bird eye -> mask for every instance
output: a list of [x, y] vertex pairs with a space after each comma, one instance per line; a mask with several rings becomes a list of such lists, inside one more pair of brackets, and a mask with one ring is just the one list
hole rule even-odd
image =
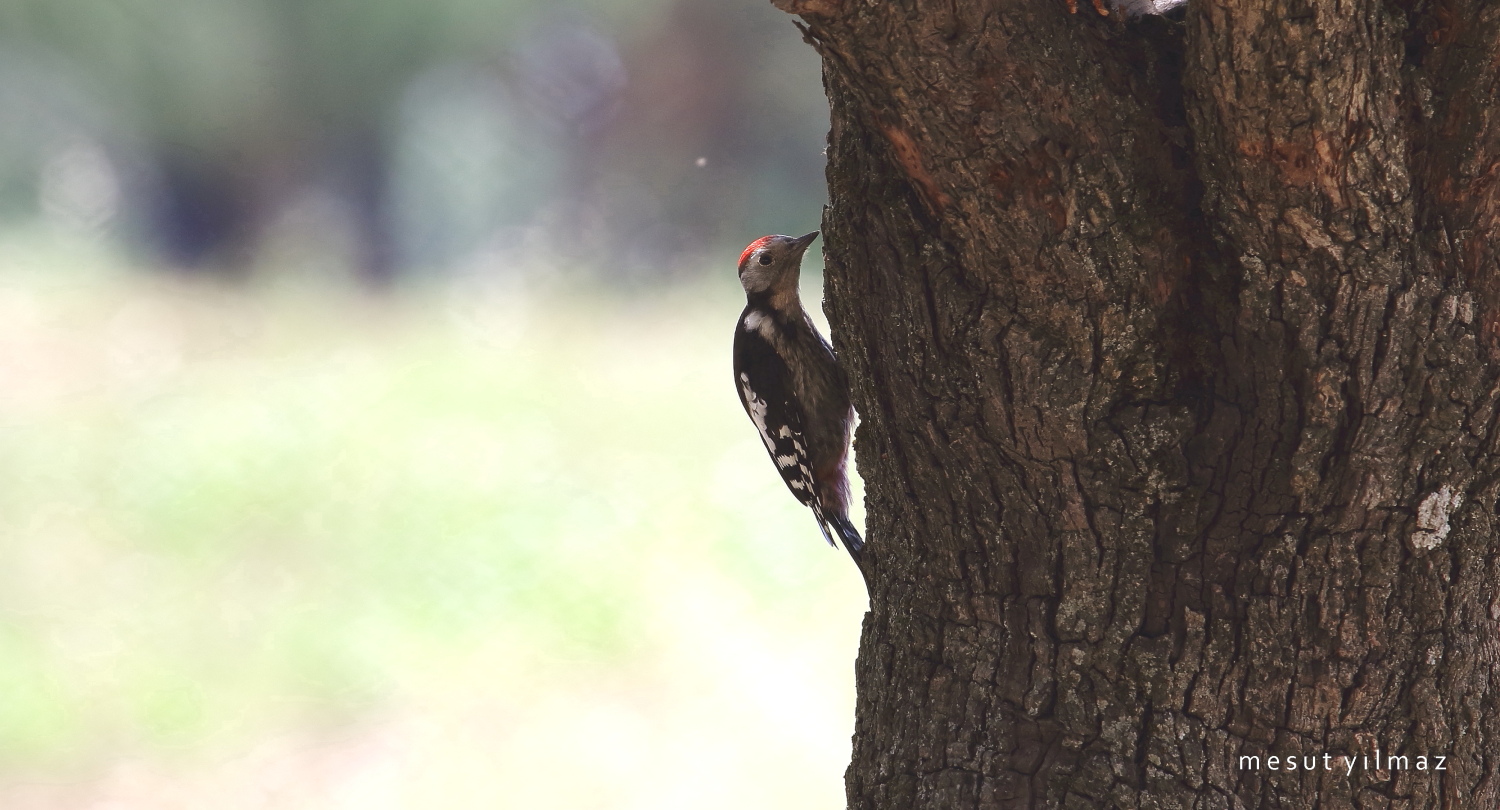
[[764, 265], [768, 265], [772, 263], [772, 257], [767, 253], [763, 253], [758, 257], [759, 264]]

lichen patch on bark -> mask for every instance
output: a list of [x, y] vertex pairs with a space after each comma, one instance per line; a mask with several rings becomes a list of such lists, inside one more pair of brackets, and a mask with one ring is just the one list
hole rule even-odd
[[1416, 516], [1416, 529], [1412, 534], [1410, 539], [1413, 550], [1419, 552], [1430, 551], [1440, 545], [1447, 537], [1452, 529], [1449, 521], [1451, 513], [1462, 505], [1464, 499], [1462, 494], [1454, 491], [1451, 486], [1445, 484], [1438, 490], [1428, 495], [1419, 505]]

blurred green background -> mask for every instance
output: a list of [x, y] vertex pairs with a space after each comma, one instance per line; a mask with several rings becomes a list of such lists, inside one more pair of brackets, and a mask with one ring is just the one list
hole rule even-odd
[[[784, 16], [760, 0], [424, 0], [0, 0], [0, 809], [840, 807], [852, 725], [852, 665], [865, 598], [856, 570], [785, 491], [731, 392], [727, 343], [743, 299], [731, 271], [740, 247], [756, 235], [817, 227], [826, 116], [815, 57]], [[803, 286], [817, 300], [815, 266]]]

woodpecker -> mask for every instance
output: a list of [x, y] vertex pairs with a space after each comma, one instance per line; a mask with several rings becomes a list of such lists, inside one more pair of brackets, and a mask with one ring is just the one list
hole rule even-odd
[[755, 240], [742, 252], [737, 271], [748, 300], [736, 326], [733, 347], [733, 364], [737, 391], [772, 460], [792, 494], [813, 511], [823, 535], [833, 547], [835, 533], [857, 563], [865, 544], [848, 518], [850, 495], [847, 473], [847, 459], [854, 419], [847, 376], [828, 342], [820, 334], [802, 306], [799, 295], [800, 262], [818, 231], [799, 237], [772, 235]]

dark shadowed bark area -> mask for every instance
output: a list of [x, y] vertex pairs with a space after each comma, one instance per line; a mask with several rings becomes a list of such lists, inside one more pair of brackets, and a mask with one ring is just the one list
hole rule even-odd
[[859, 700], [848, 791], [850, 808], [1493, 808], [1500, 795], [1500, 576], [1496, 407], [1500, 349], [1500, 7], [1471, 0], [1190, 0], [1185, 15], [1126, 20], [1056, 0], [774, 0], [799, 18], [823, 58], [831, 112], [826, 306], [862, 419], [856, 446], [869, 497], [871, 607], [857, 669]]

